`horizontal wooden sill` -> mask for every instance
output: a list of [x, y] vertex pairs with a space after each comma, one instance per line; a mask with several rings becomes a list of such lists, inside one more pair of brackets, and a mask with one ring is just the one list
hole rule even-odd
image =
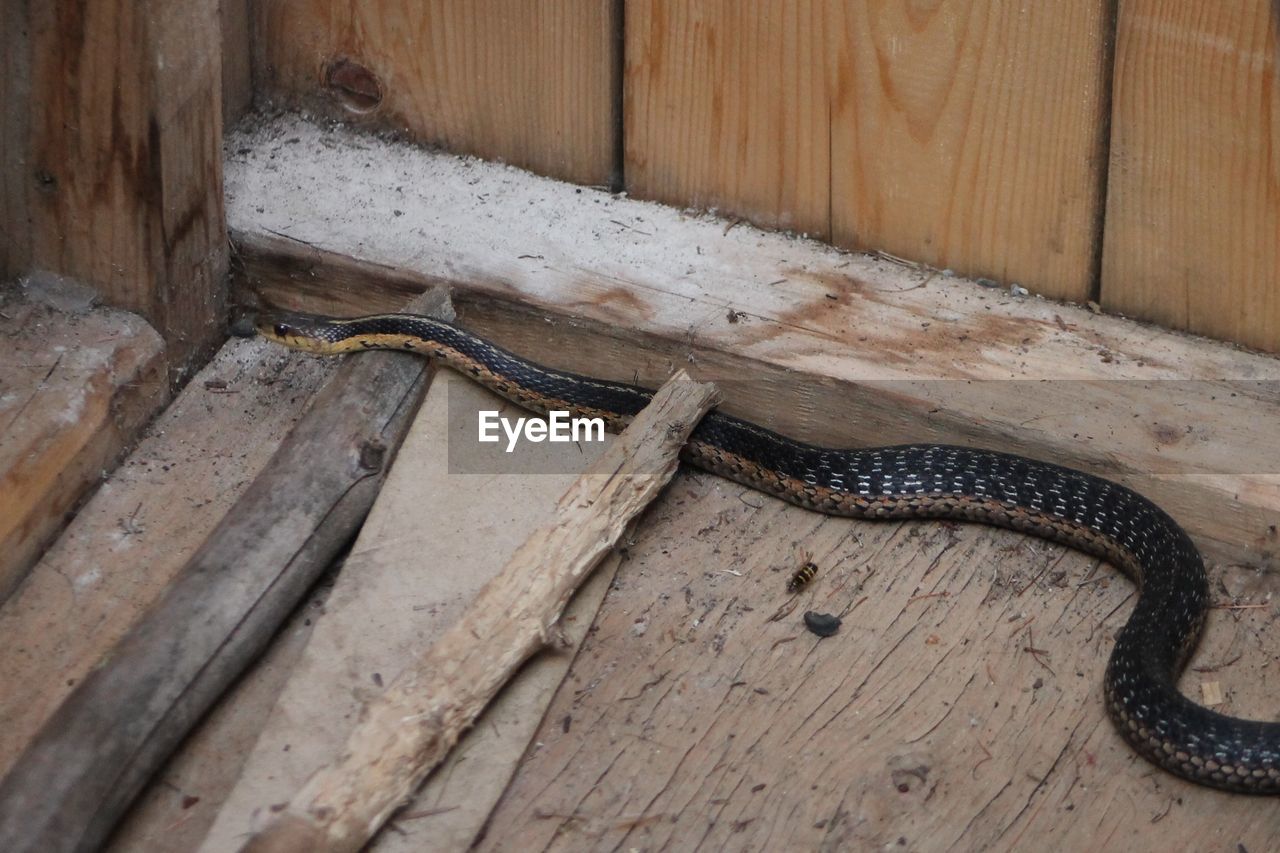
[[1124, 482], [1149, 495], [1187, 526], [1211, 560], [1270, 567], [1280, 546], [1280, 470], [1268, 469], [1280, 440], [1280, 360], [1212, 341], [972, 282], [876, 256], [841, 253], [818, 243], [542, 179], [509, 167], [428, 152], [286, 117], [240, 131], [228, 141], [228, 217], [237, 248], [241, 281], [268, 303], [321, 312], [346, 313], [388, 309], [432, 282], [451, 285], [462, 322], [518, 352], [559, 367], [656, 386], [679, 365], [725, 385], [726, 408], [797, 437], [837, 446], [933, 441], [996, 447], [1089, 470]]

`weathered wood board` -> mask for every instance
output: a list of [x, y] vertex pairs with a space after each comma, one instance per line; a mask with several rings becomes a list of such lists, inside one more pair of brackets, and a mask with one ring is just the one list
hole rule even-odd
[[1280, 131], [1280, 6], [1267, 0], [1205, 5], [1187, 0], [1134, 0], [1119, 7], [1101, 304], [1109, 309], [1272, 351], [1280, 351]]
[[261, 469], [314, 392], [334, 367], [334, 363], [285, 352], [264, 342], [236, 340], [228, 343], [147, 431], [137, 447], [102, 486], [33, 569], [20, 589], [0, 609], [0, 637], [9, 638], [0, 666], [0, 777], [54, 709], [162, 592], [173, 577]]
[[878, 249], [966, 274], [1022, 284], [1039, 294], [1085, 301], [1096, 279], [1105, 162], [1112, 4], [1098, 0], [1067, 5], [1010, 2], [886, 4], [852, 0], [771, 0], [753, 3], [749, 15], [741, 3], [637, 0], [626, 4], [625, 149], [626, 185], [633, 195], [738, 215], [761, 224], [804, 231], [856, 249]]
[[220, 0], [219, 8], [222, 38], [221, 63], [221, 103], [224, 126], [233, 126], [252, 106], [254, 98], [252, 65], [254, 53], [253, 12], [249, 0]]
[[[513, 416], [510, 405], [447, 370], [438, 375], [371, 515], [338, 576], [322, 615], [273, 709], [255, 724], [261, 731], [201, 848], [208, 851], [235, 849], [272, 817], [271, 805], [287, 801], [314, 771], [337, 758], [365, 700], [374, 698], [447, 629], [526, 537], [550, 516], [561, 493], [608, 443], [522, 445], [517, 452], [467, 456], [480, 448], [474, 440], [478, 409], [504, 409]], [[395, 830], [379, 834], [373, 850], [415, 850], [428, 843], [440, 849], [464, 849], [476, 835], [511, 775], [574, 652], [570, 651], [533, 660], [395, 821]], [[580, 642], [611, 579], [613, 565], [605, 564], [576, 598], [565, 624], [570, 640]], [[208, 760], [216, 760], [219, 744], [208, 740], [199, 746]], [[171, 814], [152, 816], [160, 822], [180, 817], [179, 804], [170, 803]]]
[[589, 185], [607, 185], [614, 180], [619, 117], [615, 93], [618, 70], [617, 45], [621, 3], [592, 0], [482, 0], [475, 2], [380, 0], [270, 0], [256, 4], [255, 84], [259, 94], [292, 104], [300, 104], [344, 120], [405, 130], [415, 141], [512, 163], [543, 173]]
[[140, 317], [117, 310], [93, 307], [93, 291], [44, 275], [20, 285], [0, 287], [0, 335], [5, 351], [0, 361], [0, 602], [15, 589], [77, 505], [102, 479], [142, 427], [164, 403], [168, 396], [163, 341]]
[[[1280, 440], [1280, 361], [1223, 345], [866, 256], [844, 254], [818, 244], [550, 182], [501, 166], [471, 162], [326, 129], [286, 117], [232, 138], [228, 165], [229, 211], [249, 281], [271, 300], [318, 310], [385, 308], [416, 281], [450, 281], [464, 322], [517, 351], [563, 368], [656, 386], [679, 365], [723, 385], [727, 409], [803, 439], [840, 445], [933, 441], [997, 447], [1090, 470], [1124, 482], [1149, 495], [1188, 527], [1211, 560], [1269, 567], [1280, 553], [1280, 474], [1271, 463]], [[355, 164], [361, 179], [358, 194], [346, 177]]]
[[[823, 518], [704, 474], [691, 474], [676, 482], [634, 536], [598, 619], [492, 820], [479, 850], [682, 849], [1020, 849], [1052, 842], [1061, 849], [1110, 848], [1267, 850], [1280, 844], [1280, 817], [1267, 801], [1204, 790], [1152, 768], [1128, 749], [1105, 716], [1100, 685], [1113, 636], [1132, 606], [1132, 587], [1104, 564], [1041, 541], [967, 524], [855, 522]], [[1202, 691], [1220, 687], [1227, 698], [1219, 710], [1271, 719], [1277, 683], [1275, 576], [1232, 570], [1214, 575], [1217, 602], [1242, 609], [1215, 609], [1183, 689], [1201, 701]], [[836, 614], [844, 620], [838, 635], [819, 640], [801, 624], [805, 610]], [[806, 552], [812, 552], [819, 574], [793, 599], [783, 586]]]

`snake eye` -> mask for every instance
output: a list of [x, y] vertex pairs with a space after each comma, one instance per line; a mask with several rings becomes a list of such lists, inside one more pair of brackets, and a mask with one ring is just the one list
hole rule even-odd
[[284, 337], [290, 334], [290, 327], [284, 323], [277, 323], [274, 327], [274, 332], [277, 336]]

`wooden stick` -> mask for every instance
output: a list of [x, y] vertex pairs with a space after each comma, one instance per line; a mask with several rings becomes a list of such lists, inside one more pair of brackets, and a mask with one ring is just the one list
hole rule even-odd
[[700, 417], [715, 403], [715, 387], [690, 381], [681, 370], [665, 385], [619, 440], [583, 474], [559, 501], [555, 520], [529, 538], [508, 562], [501, 573], [485, 586], [460, 620], [414, 666], [402, 673], [382, 697], [366, 707], [339, 760], [315, 774], [280, 815], [242, 849], [247, 853], [270, 851], [358, 851], [435, 767], [524, 661], [553, 642], [557, 622], [572, 593], [624, 532], [629, 522], [657, 495], [675, 471], [679, 449]]
[[[427, 381], [427, 362], [410, 354], [372, 353], [344, 364], [280, 447], [267, 466], [179, 574], [168, 591], [77, 688], [45, 724], [0, 786], [0, 851], [56, 851], [97, 849], [141, 787], [201, 716], [258, 653], [366, 516], [381, 483], [382, 475], [408, 427]], [[418, 312], [441, 299], [429, 294], [409, 306]]]

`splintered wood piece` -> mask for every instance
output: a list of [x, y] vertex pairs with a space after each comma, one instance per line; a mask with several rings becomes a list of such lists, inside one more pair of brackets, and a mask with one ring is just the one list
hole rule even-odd
[[[427, 380], [427, 362], [405, 353], [376, 353], [342, 366], [260, 475], [179, 574], [167, 593], [83, 680], [47, 722], [0, 785], [0, 850], [96, 850], [138, 791], [196, 721], [267, 643], [279, 625], [367, 514], [389, 460], [404, 435]], [[434, 297], [428, 294], [409, 307], [424, 310]]]
[[448, 751], [520, 665], [555, 639], [559, 617], [574, 590], [675, 472], [679, 450], [696, 423], [715, 402], [714, 386], [692, 382], [679, 370], [617, 441], [575, 482], [559, 501], [557, 519], [531, 536], [473, 602], [461, 619], [428, 651], [418, 665], [403, 672], [383, 697], [367, 706], [339, 761], [315, 774], [274, 822], [247, 843], [245, 851], [321, 850], [352, 851], [360, 849]]

